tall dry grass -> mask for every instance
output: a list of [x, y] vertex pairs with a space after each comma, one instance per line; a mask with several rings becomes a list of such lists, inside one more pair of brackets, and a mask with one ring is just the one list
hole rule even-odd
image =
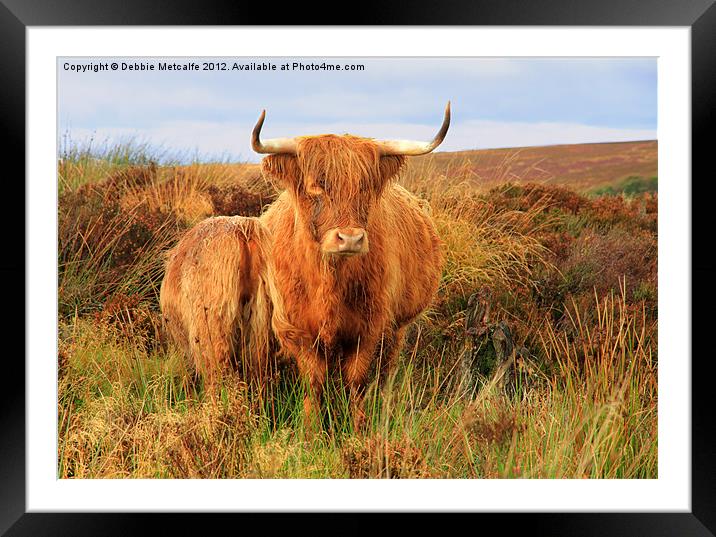
[[575, 478], [657, 478], [657, 364], [650, 345], [650, 328], [644, 312], [635, 311], [627, 305], [623, 288], [620, 293], [594, 298], [593, 306], [598, 318], [597, 325], [589, 326], [582, 323], [579, 313], [571, 317], [567, 330], [559, 332], [548, 322], [540, 334], [545, 359], [554, 364], [554, 375], [544, 381], [540, 388], [523, 390], [521, 398], [508, 399], [495, 382], [489, 383], [470, 406], [465, 425], [468, 432], [483, 439], [482, 447], [498, 442], [497, 453], [484, 452], [485, 477]]
[[[597, 280], [587, 278], [594, 256], [604, 265], [625, 232], [644, 242], [642, 257], [653, 255], [651, 217], [629, 202], [604, 204], [551, 188], [483, 187], [466, 163], [438, 167], [428, 158], [407, 169], [400, 182], [427, 201], [445, 245], [447, 262], [434, 306], [412, 327], [398, 367], [382, 391], [373, 383], [366, 394], [367, 431], [352, 430], [347, 396], [339, 379], [331, 380], [321, 433], [309, 434], [302, 421], [303, 385], [289, 365], [270, 381], [265, 399], [248, 388], [238, 374], [224, 378], [216, 398], [208, 397], [183, 357], [161, 335], [157, 300], [164, 254], [193, 223], [213, 214], [257, 214], [276, 194], [252, 165], [150, 166], [130, 157], [119, 163], [107, 158], [95, 161], [86, 156], [65, 158], [60, 164], [59, 208], [58, 476], [62, 478], [133, 477], [184, 478], [328, 478], [481, 478], [504, 477], [557, 478], [653, 478], [657, 476], [657, 356], [654, 264], [637, 270], [631, 257]], [[509, 326], [514, 345], [511, 356], [500, 357], [495, 341], [501, 327]], [[490, 304], [478, 327], [469, 325], [476, 296]], [[498, 177], [510, 178], [509, 160]], [[627, 284], [611, 281], [628, 273]]]

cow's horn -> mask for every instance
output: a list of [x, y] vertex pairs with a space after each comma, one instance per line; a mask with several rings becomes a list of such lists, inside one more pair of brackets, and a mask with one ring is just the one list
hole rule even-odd
[[438, 133], [431, 142], [426, 142], [402, 140], [387, 140], [378, 142], [382, 155], [398, 155], [415, 156], [429, 153], [441, 144], [445, 137], [449, 127], [451, 118], [450, 101], [448, 101], [445, 111], [443, 123]]
[[260, 139], [260, 134], [265, 118], [266, 112], [263, 110], [252, 132], [252, 147], [255, 152], [265, 154], [296, 154], [296, 142], [294, 138], [279, 138], [269, 139], [262, 141]]

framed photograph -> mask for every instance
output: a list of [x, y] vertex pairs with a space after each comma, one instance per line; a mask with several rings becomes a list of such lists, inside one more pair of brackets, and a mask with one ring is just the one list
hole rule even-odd
[[[225, 7], [204, 13], [187, 4], [159, 17], [149, 5], [27, 6], [5, 1], [1, 7], [6, 162], [23, 162], [26, 181], [7, 197], [25, 201], [24, 234], [8, 234], [26, 256], [8, 256], [5, 273], [25, 282], [25, 363], [11, 368], [5, 404], [0, 529], [9, 535], [125, 533], [139, 531], [146, 513], [476, 513], [498, 517], [521, 531], [543, 528], [552, 534], [711, 535], [716, 527], [716, 484], [707, 383], [714, 368], [693, 343], [710, 318], [691, 306], [692, 289], [713, 272], [713, 264], [694, 256], [710, 239], [706, 193], [693, 197], [691, 175], [706, 173], [706, 128], [711, 127], [716, 9], [709, 0], [676, 6], [639, 2], [565, 6], [558, 0], [534, 8], [453, 6], [437, 15], [384, 13], [383, 26], [257, 26]], [[714, 292], [704, 280], [694, 301], [706, 305]], [[182, 515], [167, 523], [185, 531], [194, 523]]]

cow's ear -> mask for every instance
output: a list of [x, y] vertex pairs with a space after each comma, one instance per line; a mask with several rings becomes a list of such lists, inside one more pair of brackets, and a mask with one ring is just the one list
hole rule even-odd
[[380, 168], [381, 178], [384, 183], [397, 176], [404, 166], [406, 160], [404, 156], [401, 155], [397, 156], [384, 156], [380, 158]]
[[298, 183], [301, 176], [301, 172], [296, 155], [286, 154], [273, 154], [266, 157], [262, 160], [262, 171], [264, 175], [275, 183], [277, 187], [284, 188], [295, 187]]

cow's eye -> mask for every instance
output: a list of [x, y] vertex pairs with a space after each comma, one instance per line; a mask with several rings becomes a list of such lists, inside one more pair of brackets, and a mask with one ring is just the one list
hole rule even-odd
[[322, 177], [318, 176], [308, 176], [305, 181], [305, 192], [311, 196], [319, 196], [323, 194], [324, 190], [324, 182]]
[[306, 188], [306, 192], [311, 196], [316, 197], [320, 197], [324, 192], [322, 188], [318, 186], [313, 185]]

